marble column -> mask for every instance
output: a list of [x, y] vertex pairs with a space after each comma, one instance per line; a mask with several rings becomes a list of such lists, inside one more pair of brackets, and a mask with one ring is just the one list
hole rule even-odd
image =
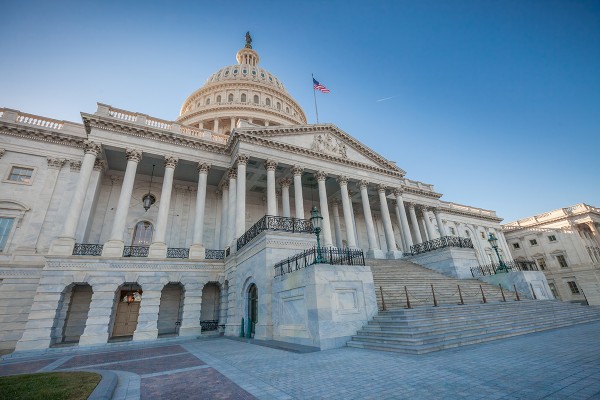
[[334, 224], [334, 226], [336, 237], [336, 246], [339, 248], [343, 248], [343, 242], [342, 240], [341, 229], [339, 211], [339, 202], [336, 198], [331, 201]]
[[214, 119], [214, 126], [213, 130], [215, 133], [219, 133], [219, 119]]
[[348, 193], [348, 194], [350, 210], [352, 218], [352, 227], [356, 243], [356, 247], [360, 247], [359, 240], [359, 238], [356, 223], [356, 215], [353, 208], [353, 204], [352, 199], [353, 193], [349, 188]]
[[405, 249], [406, 253], [410, 251], [410, 247], [413, 246], [413, 243], [411, 235], [404, 203], [402, 196], [402, 190], [398, 188], [394, 190], [394, 196], [395, 194], [397, 204], [396, 205], [398, 214], [400, 218], [400, 222], [401, 228], [405, 243], [407, 248]]
[[232, 168], [228, 171], [229, 183], [228, 215], [227, 220], [228, 220], [227, 231], [227, 246], [231, 246], [231, 250], [235, 252], [235, 231], [236, 209], [237, 174], [237, 170], [234, 168]]
[[185, 289], [184, 293], [181, 323], [179, 330], [179, 337], [188, 337], [193, 336], [198, 337], [201, 333], [200, 319], [201, 315], [202, 299], [202, 292], [205, 283], [192, 278], [187, 278], [190, 280], [182, 280]]
[[229, 187], [229, 182], [225, 181], [221, 186], [221, 194], [222, 196], [221, 200], [222, 204], [221, 219], [221, 227], [219, 241], [219, 245], [218, 249], [223, 249], [228, 246], [227, 238], [228, 220], [228, 209]]
[[432, 240], [438, 237], [438, 236], [432, 223], [430, 218], [429, 211], [427, 207], [424, 206], [420, 209], [422, 210], [423, 218], [425, 223], [427, 234], [429, 238], [429, 240]]
[[353, 222], [353, 218], [350, 207], [350, 202], [348, 194], [348, 187], [347, 189], [348, 178], [344, 176], [340, 176], [336, 179], [340, 186], [341, 195], [344, 218], [345, 223], [345, 227], [347, 238], [347, 246], [350, 248], [356, 248], [356, 239], [354, 235]]
[[289, 218], [291, 216], [290, 205], [289, 188], [291, 184], [291, 178], [284, 178], [279, 181], [281, 188], [282, 209], [282, 213], [283, 217]]
[[299, 166], [294, 166], [292, 169], [293, 176], [295, 201], [296, 213], [295, 217], [301, 219], [305, 218], [303, 203], [302, 184], [301, 179], [304, 168]]
[[102, 257], [123, 257], [124, 243], [123, 239], [134, 184], [137, 167], [142, 157], [142, 151], [133, 149], [126, 149], [127, 159], [127, 165], [116, 209], [111, 232], [108, 242], [103, 245]]
[[163, 179], [162, 187], [157, 220], [150, 247], [148, 257], [153, 258], [166, 258], [167, 251], [166, 236], [166, 229], [168, 221], [172, 188], [173, 184], [174, 171], [178, 162], [177, 158], [169, 155], [165, 157], [165, 171]]
[[442, 237], [447, 236], [447, 234], [438, 208], [433, 208], [433, 213], [437, 222], [438, 228], [439, 233], [441, 238]]
[[158, 336], [158, 328], [157, 324], [162, 290], [168, 282], [151, 277], [141, 277], [137, 280], [143, 291], [142, 300], [140, 304], [138, 319], [136, 328], [133, 334], [133, 341], [139, 341], [156, 340]]
[[232, 131], [234, 130], [236, 126], [235, 122], [236, 118], [234, 117], [230, 117], [230, 132], [234, 132]]
[[200, 162], [197, 167], [199, 173], [198, 182], [194, 223], [193, 240], [190, 250], [189, 257], [191, 259], [205, 259], [205, 248], [203, 243], [204, 221], [206, 198], [207, 180], [207, 176], [210, 168], [209, 164]]
[[74, 192], [68, 204], [69, 210], [65, 220], [62, 232], [52, 243], [49, 250], [49, 254], [54, 255], [72, 255], [73, 250], [75, 243], [75, 237], [76, 231], [84, 204], [86, 194], [96, 158], [101, 150], [101, 146], [97, 143], [85, 140], [84, 145], [84, 155], [77, 184]]
[[409, 201], [408, 206], [410, 219], [413, 230], [413, 233], [415, 237], [416, 243], [417, 244], [423, 243], [423, 241], [422, 237], [420, 233], [420, 229], [418, 223], [415, 210], [415, 204]]
[[388, 250], [387, 255], [388, 258], [400, 258], [402, 253], [397, 250], [396, 243], [387, 202], [386, 191], [386, 186], [385, 184], [378, 185], [378, 189], [380, 204], [381, 213], [384, 227], [384, 231]]
[[245, 220], [246, 214], [245, 210], [246, 202], [246, 168], [249, 157], [244, 154], [238, 154], [237, 159], [237, 173], [238, 177], [237, 182], [236, 205], [235, 236], [236, 239], [240, 237], [244, 234], [246, 229], [245, 224]]
[[275, 215], [280, 216], [279, 209], [279, 203], [281, 199], [281, 191], [280, 189], [276, 189], [275, 194]]
[[321, 216], [323, 217], [322, 224], [322, 229], [323, 247], [331, 247], [333, 244], [331, 230], [330, 219], [328, 207], [328, 203], [326, 189], [326, 182], [327, 174], [323, 171], [319, 171], [315, 173], [318, 183], [319, 199], [321, 211]]
[[361, 195], [362, 204], [365, 222], [367, 230], [368, 246], [367, 257], [372, 258], [385, 258], [384, 252], [379, 248], [377, 241], [371, 210], [368, 194], [368, 186], [369, 182], [365, 180], [361, 180], [359, 183], [359, 187]]
[[276, 198], [275, 175], [275, 171], [277, 166], [277, 162], [273, 160], [268, 160], [264, 163], [267, 173], [267, 215], [276, 216], [277, 213], [276, 208]]

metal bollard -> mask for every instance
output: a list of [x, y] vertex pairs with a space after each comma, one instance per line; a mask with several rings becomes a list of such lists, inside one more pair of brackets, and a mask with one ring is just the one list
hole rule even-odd
[[244, 318], [242, 318], [241, 321], [240, 333], [240, 337], [245, 337], [244, 324]]
[[386, 311], [386, 306], [385, 304], [384, 297], [383, 293], [382, 286], [380, 286], [380, 291], [382, 302], [382, 311]]

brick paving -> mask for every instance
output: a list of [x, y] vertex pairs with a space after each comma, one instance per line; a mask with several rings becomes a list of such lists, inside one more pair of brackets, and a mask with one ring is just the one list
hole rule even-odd
[[35, 360], [12, 357], [0, 362], [0, 374], [20, 373], [74, 368], [109, 369], [117, 372], [120, 380], [113, 399], [279, 399], [504, 399], [600, 399], [600, 322], [590, 323], [423, 355], [407, 355], [351, 348], [344, 348], [312, 353], [296, 353], [223, 338], [184, 341], [177, 345], [143, 344], [130, 343], [131, 348], [121, 348], [117, 351], [92, 352], [76, 349], [57, 357]]

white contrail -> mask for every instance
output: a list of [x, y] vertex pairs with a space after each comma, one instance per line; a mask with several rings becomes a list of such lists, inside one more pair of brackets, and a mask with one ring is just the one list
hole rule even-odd
[[380, 102], [385, 101], [396, 97], [398, 96], [392, 96], [390, 97], [385, 98], [377, 100], [376, 101], [376, 102]]

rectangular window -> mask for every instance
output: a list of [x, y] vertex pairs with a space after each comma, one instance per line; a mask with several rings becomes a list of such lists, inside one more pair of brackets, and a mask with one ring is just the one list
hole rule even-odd
[[556, 257], [558, 261], [561, 268], [567, 268], [568, 266], [568, 265], [564, 256], [565, 255], [557, 255]]
[[560, 298], [558, 292], [554, 283], [553, 282], [549, 282], [548, 284], [555, 299], [559, 299]]
[[29, 184], [31, 182], [31, 178], [33, 174], [33, 169], [21, 167], [13, 166], [10, 173], [8, 180], [10, 181]]
[[518, 243], [513, 243], [513, 247], [514, 249], [518, 249], [520, 248], [520, 244]]
[[0, 217], [0, 252], [4, 251], [4, 249], [6, 245], [9, 233], [10, 233], [14, 218], [8, 218]]
[[544, 258], [539, 258], [535, 261], [537, 261], [538, 267], [542, 270], [546, 270], [546, 263]]
[[536, 239], [532, 239], [530, 240], [529, 241], [531, 246], [533, 246], [537, 245], [537, 241]]
[[555, 242], [557, 240], [555, 235], [552, 235], [548, 236], [549, 243], [550, 242]]
[[579, 288], [578, 287], [575, 281], [568, 281], [567, 283], [572, 294], [580, 294]]

